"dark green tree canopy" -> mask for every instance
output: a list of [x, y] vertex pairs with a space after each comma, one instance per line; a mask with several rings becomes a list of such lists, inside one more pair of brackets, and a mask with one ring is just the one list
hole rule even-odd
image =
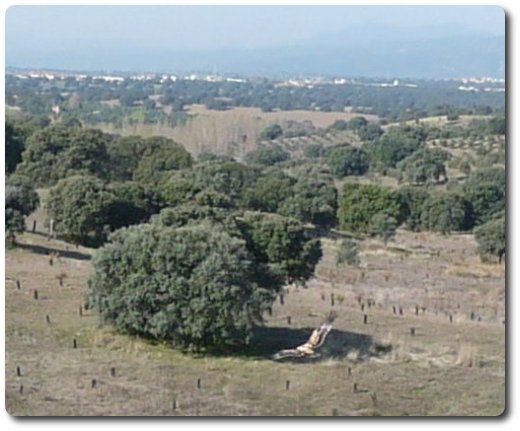
[[179, 171], [171, 172], [168, 176], [164, 178], [162, 182], [157, 185], [157, 191], [161, 198], [165, 203], [166, 206], [175, 206], [185, 202], [191, 201], [194, 197], [202, 188], [197, 182], [196, 176], [194, 170], [181, 170]]
[[372, 227], [372, 220], [375, 215], [384, 214], [395, 219], [397, 226], [404, 220], [404, 212], [402, 206], [401, 201], [397, 192], [389, 188], [371, 184], [345, 184], [342, 197], [340, 202], [339, 217], [340, 228], [347, 231], [359, 233], [371, 233]]
[[224, 161], [216, 160], [197, 164], [192, 168], [169, 173], [157, 187], [160, 195], [168, 206], [172, 206], [191, 201], [197, 197], [202, 200], [203, 194], [209, 194], [219, 201], [218, 205], [222, 206], [237, 207], [241, 206], [242, 195], [253, 187], [260, 173], [259, 169], [241, 164], [234, 161]]
[[114, 196], [114, 201], [109, 210], [109, 219], [111, 231], [131, 225], [142, 223], [148, 221], [152, 215], [158, 213], [165, 205], [157, 193], [152, 187], [131, 181], [117, 182], [109, 184], [107, 188]]
[[192, 203], [185, 203], [172, 207], [164, 208], [159, 214], [155, 215], [150, 219], [152, 223], [168, 227], [180, 227], [192, 224], [198, 224], [204, 221], [209, 221], [216, 226], [220, 226], [220, 230], [224, 230], [236, 233], [236, 227], [230, 211], [223, 208], [208, 206], [204, 206]]
[[283, 136], [283, 131], [282, 127], [278, 124], [274, 124], [267, 127], [261, 132], [260, 139], [263, 140], [274, 140], [279, 138]]
[[17, 166], [22, 161], [22, 153], [25, 147], [25, 137], [22, 131], [13, 123], [6, 119], [5, 126], [5, 172], [10, 173], [14, 172]]
[[407, 181], [413, 184], [419, 184], [430, 183], [434, 184], [440, 181], [446, 181], [447, 179], [445, 163], [449, 157], [449, 153], [437, 148], [432, 149], [426, 148], [422, 148], [417, 151], [400, 162], [398, 164], [398, 168], [404, 172], [406, 177]]
[[145, 148], [141, 156], [133, 175], [134, 180], [146, 183], [154, 184], [159, 182], [171, 171], [178, 170], [191, 167], [193, 160], [190, 154], [180, 145], [170, 139], [162, 137], [153, 137], [145, 140]]
[[332, 130], [343, 131], [348, 129], [348, 121], [340, 119], [336, 120], [335, 120], [333, 124], [328, 127]]
[[238, 348], [250, 342], [252, 325], [262, 322], [262, 315], [272, 303], [276, 294], [285, 282], [304, 281], [314, 273], [314, 267], [322, 255], [319, 241], [309, 237], [300, 223], [277, 215], [258, 213], [232, 214], [226, 209], [190, 204], [185, 204], [177, 207], [164, 209], [152, 222], [120, 230], [110, 236], [110, 242], [99, 251], [94, 260], [95, 273], [89, 282], [88, 300], [91, 305], [97, 308], [105, 320], [124, 331], [166, 341], [182, 348], [199, 351], [228, 350]]
[[234, 211], [222, 208], [187, 203], [171, 208], [165, 208], [157, 215], [152, 218], [152, 222], [161, 226], [178, 227], [209, 221], [216, 230], [223, 230], [235, 237], [245, 240], [247, 248], [257, 264], [264, 268], [259, 277], [266, 283], [276, 284], [280, 286], [284, 283], [303, 282], [312, 276], [315, 266], [321, 257], [321, 246], [319, 240], [313, 239], [301, 223], [294, 219], [288, 218], [275, 214], [247, 211]]
[[196, 165], [193, 170], [194, 182], [197, 186], [199, 191], [209, 188], [226, 195], [234, 202], [240, 201], [244, 190], [253, 186], [261, 173], [260, 169], [253, 167], [244, 165], [235, 161], [216, 161]]
[[112, 207], [116, 199], [114, 193], [105, 186], [102, 181], [94, 177], [80, 176], [72, 176], [59, 181], [50, 191], [47, 206], [49, 216], [54, 219], [56, 231], [65, 239], [72, 242], [88, 246], [99, 246], [106, 240], [110, 229]]
[[113, 137], [98, 130], [78, 128], [70, 128], [57, 124], [35, 132], [27, 141], [26, 148], [22, 156], [23, 161], [18, 167], [17, 172], [28, 177], [36, 186], [47, 186], [55, 184], [59, 179], [74, 175], [92, 175], [105, 179], [111, 166], [107, 150], [109, 143]]
[[506, 234], [505, 213], [502, 214], [497, 216], [475, 229], [475, 237], [477, 241], [480, 256], [482, 261], [488, 261], [490, 256], [497, 257], [500, 264], [506, 252]]
[[361, 140], [365, 142], [373, 141], [379, 138], [384, 133], [382, 128], [378, 125], [369, 123], [365, 126], [358, 128], [356, 132]]
[[327, 155], [327, 162], [332, 172], [336, 177], [341, 178], [348, 175], [363, 175], [369, 170], [369, 158], [367, 152], [363, 149], [358, 148], [347, 145], [343, 145], [333, 148]]
[[60, 177], [61, 173], [57, 168], [61, 157], [66, 150], [72, 146], [74, 138], [74, 131], [61, 125], [55, 125], [35, 132], [27, 141], [25, 150], [22, 156], [22, 162], [18, 167], [17, 171], [22, 175], [26, 176], [37, 186], [53, 185]]
[[430, 197], [430, 191], [427, 187], [403, 186], [398, 191], [400, 201], [404, 220], [408, 229], [415, 232], [420, 231], [422, 226], [421, 215], [422, 217], [423, 206], [424, 202]]
[[5, 206], [20, 212], [22, 215], [27, 216], [37, 209], [40, 203], [38, 195], [28, 179], [25, 177], [18, 175], [14, 175], [6, 180], [5, 193]]
[[366, 144], [366, 149], [369, 153], [373, 161], [380, 164], [385, 167], [395, 168], [398, 162], [409, 156], [423, 146], [427, 136], [426, 132], [422, 129], [409, 126], [401, 126], [399, 127], [392, 127], [380, 138]]
[[421, 217], [421, 224], [423, 229], [440, 232], [444, 234], [453, 231], [465, 231], [471, 229], [474, 223], [472, 211], [470, 203], [464, 198], [456, 193], [446, 192], [442, 193], [434, 193], [424, 202]]
[[324, 152], [324, 149], [322, 144], [318, 143], [309, 143], [304, 147], [303, 152], [304, 156], [310, 159], [315, 159], [323, 156]]
[[39, 198], [34, 188], [30, 183], [28, 179], [20, 176], [15, 175], [7, 179], [5, 189], [5, 222], [6, 238], [8, 241], [8, 245], [12, 245], [14, 241], [14, 233], [25, 231], [25, 217], [35, 211], [39, 205]]
[[64, 178], [71, 175], [92, 175], [104, 179], [108, 178], [108, 173], [111, 167], [109, 161], [109, 156], [107, 150], [109, 144], [113, 138], [109, 135], [104, 133], [99, 130], [89, 129], [78, 129], [74, 129], [74, 136], [72, 144], [60, 155], [57, 167], [59, 177]]
[[276, 213], [286, 200], [292, 196], [293, 192], [293, 187], [296, 181], [294, 178], [289, 176], [279, 169], [275, 168], [271, 168], [264, 171], [252, 187], [244, 189], [243, 196], [244, 207], [259, 211]]
[[472, 171], [470, 176], [462, 188], [462, 193], [465, 197], [472, 205], [476, 224], [482, 224], [492, 219], [495, 214], [501, 211], [505, 208], [506, 198], [506, 184], [505, 169], [501, 167], [493, 167]]
[[267, 166], [271, 166], [285, 161], [290, 158], [290, 153], [284, 150], [278, 145], [272, 145], [268, 146], [262, 146], [248, 153], [244, 156], [244, 160], [249, 164], [255, 164]]
[[296, 181], [293, 187], [293, 194], [284, 201], [277, 211], [281, 214], [288, 217], [292, 217], [304, 223], [311, 223], [322, 229], [329, 229], [335, 226], [337, 222], [336, 212], [338, 207], [337, 198], [337, 190], [334, 184], [334, 180], [330, 173], [320, 168], [311, 167], [298, 170], [294, 175]]
[[300, 222], [279, 215], [255, 212], [247, 212], [242, 216], [237, 218], [237, 223], [249, 249], [255, 257], [255, 261], [267, 264], [272, 272], [284, 282], [303, 282], [312, 276], [315, 267], [322, 255], [320, 241], [309, 236]]
[[234, 349], [250, 342], [252, 325], [261, 322], [263, 313], [274, 299], [274, 292], [258, 284], [255, 280], [253, 264], [243, 241], [209, 225], [191, 225], [178, 228], [144, 224], [119, 231], [111, 237], [111, 242], [101, 249], [94, 259], [95, 272], [89, 282], [88, 300], [91, 305], [97, 309], [106, 321], [123, 331], [163, 340], [184, 349], [218, 351]]
[[107, 150], [112, 163], [111, 170], [111, 179], [117, 181], [127, 181], [132, 180], [135, 172], [142, 158], [149, 152], [147, 140], [139, 136], [127, 136], [112, 140]]
[[348, 128], [352, 130], [358, 130], [363, 128], [367, 126], [368, 122], [365, 117], [357, 116], [348, 121]]

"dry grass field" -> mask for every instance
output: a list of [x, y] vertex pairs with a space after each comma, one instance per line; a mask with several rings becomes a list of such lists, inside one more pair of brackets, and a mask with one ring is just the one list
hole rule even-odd
[[[471, 235], [413, 234], [402, 230], [386, 247], [379, 241], [367, 240], [362, 243], [360, 268], [337, 266], [334, 262], [338, 239], [324, 239], [325, 254], [307, 288], [286, 287], [283, 304], [277, 302], [264, 327], [257, 330], [255, 349], [242, 356], [207, 357], [184, 354], [165, 345], [118, 334], [108, 326], [103, 326], [94, 312], [83, 308], [83, 298], [91, 268], [92, 250], [45, 237], [42, 223], [45, 213], [41, 211], [27, 220], [30, 227], [35, 216], [39, 221], [37, 232], [19, 235], [20, 247], [6, 251], [6, 376], [6, 409], [10, 414], [19, 416], [66, 415], [182, 415], [337, 415], [342, 416], [461, 415], [501, 415], [505, 406], [505, 278], [503, 265], [481, 264], [476, 253], [476, 245]], [[305, 340], [332, 308], [338, 315], [320, 360], [310, 363], [273, 362], [269, 356], [279, 349], [295, 346]], [[50, 252], [60, 256], [50, 263]]]
[[[339, 119], [347, 120], [360, 115], [349, 112], [289, 111], [282, 111], [266, 113], [259, 108], [236, 107], [226, 111], [210, 110], [206, 109], [204, 105], [190, 105], [186, 110], [192, 117], [184, 124], [172, 128], [166, 125], [155, 124], [137, 124], [133, 126], [126, 124], [123, 129], [116, 129], [111, 125], [106, 124], [99, 127], [106, 132], [128, 135], [138, 135], [146, 137], [155, 136], [165, 136], [179, 142], [191, 153], [195, 156], [203, 152], [211, 152], [219, 154], [226, 154], [239, 157], [255, 148], [260, 138], [260, 134], [265, 127], [276, 123], [283, 124], [289, 121], [296, 121], [300, 122], [309, 121], [317, 128], [326, 128]], [[374, 115], [364, 115], [369, 121], [375, 121], [378, 117]]]

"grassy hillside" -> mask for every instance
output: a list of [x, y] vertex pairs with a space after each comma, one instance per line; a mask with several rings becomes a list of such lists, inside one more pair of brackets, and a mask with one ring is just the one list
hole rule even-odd
[[[44, 210], [27, 219], [28, 226], [38, 217], [37, 233], [23, 233], [19, 238], [20, 246], [6, 252], [6, 409], [12, 415], [352, 415], [499, 415], [505, 407], [505, 342], [504, 265], [480, 264], [473, 235], [413, 234], [401, 231], [387, 247], [375, 239], [362, 242], [360, 268], [337, 266], [335, 260], [338, 239], [324, 239], [325, 254], [307, 288], [287, 287], [283, 305], [278, 300], [264, 327], [257, 330], [255, 349], [240, 357], [203, 357], [184, 354], [166, 345], [115, 333], [110, 327], [103, 326], [94, 312], [83, 308], [83, 297], [91, 267], [93, 250], [44, 237]], [[279, 349], [293, 347], [305, 340], [332, 308], [338, 314], [321, 359], [313, 363], [281, 363], [272, 361], [269, 356]]]

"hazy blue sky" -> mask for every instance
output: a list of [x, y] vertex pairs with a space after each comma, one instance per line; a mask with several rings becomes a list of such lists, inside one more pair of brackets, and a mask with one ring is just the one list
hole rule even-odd
[[492, 6], [229, 6], [15, 6], [6, 11], [6, 65], [31, 68], [52, 68], [77, 70], [156, 71], [211, 71], [253, 74], [289, 73], [414, 76], [503, 75], [504, 13], [501, 8]]
[[502, 9], [492, 6], [434, 6], [428, 7], [334, 6], [164, 6], [15, 6], [8, 9], [6, 16], [6, 48], [20, 50], [37, 48], [46, 45], [52, 45], [56, 48], [70, 48], [79, 44], [122, 43], [173, 49], [206, 49], [247, 47], [252, 48], [285, 45], [317, 36], [343, 31], [350, 26], [382, 24], [394, 27], [450, 27], [502, 35], [504, 31], [504, 14]]

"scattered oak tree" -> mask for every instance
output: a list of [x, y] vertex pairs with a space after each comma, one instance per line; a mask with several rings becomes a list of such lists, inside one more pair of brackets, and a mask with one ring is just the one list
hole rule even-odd
[[90, 175], [106, 179], [111, 166], [107, 149], [108, 144], [112, 140], [111, 136], [98, 130], [75, 127], [70, 128], [61, 124], [57, 124], [37, 131], [27, 140], [26, 147], [22, 155], [22, 161], [17, 168], [17, 173], [25, 176], [37, 186], [46, 186], [53, 185], [59, 180], [68, 176], [79, 175]]
[[391, 127], [384, 135], [379, 138], [368, 142], [364, 146], [370, 155], [373, 162], [385, 168], [395, 168], [400, 161], [411, 155], [416, 151], [420, 149], [424, 144], [426, 136], [422, 129], [414, 128], [409, 126]]
[[348, 175], [363, 175], [369, 170], [369, 158], [367, 152], [363, 149], [353, 147], [349, 145], [344, 145], [332, 149], [327, 156], [327, 162], [332, 172], [336, 177], [341, 178]]
[[110, 231], [110, 215], [115, 199], [113, 192], [108, 189], [101, 180], [93, 177], [81, 176], [72, 176], [59, 181], [50, 191], [47, 206], [49, 217], [54, 220], [55, 230], [66, 240], [87, 246], [98, 246], [105, 242]]
[[422, 229], [426, 230], [435, 231], [445, 234], [454, 231], [465, 231], [473, 228], [473, 218], [471, 206], [468, 201], [458, 194], [449, 192], [442, 193], [434, 193], [424, 202], [421, 217], [421, 221]]
[[283, 136], [283, 130], [281, 126], [277, 124], [274, 124], [267, 127], [261, 132], [260, 139], [263, 140], [274, 140], [279, 138]]
[[506, 233], [505, 216], [503, 213], [502, 215], [492, 219], [475, 229], [475, 237], [477, 241], [479, 253], [482, 261], [488, 261], [490, 256], [497, 257], [500, 264], [506, 252]]
[[39, 198], [36, 192], [30, 183], [28, 179], [18, 176], [13, 176], [6, 181], [5, 192], [5, 230], [6, 246], [13, 246], [15, 243], [15, 234], [25, 231], [25, 217], [37, 209], [39, 202]]
[[397, 221], [395, 218], [384, 213], [378, 213], [371, 218], [370, 227], [371, 234], [379, 237], [383, 239], [384, 244], [386, 245], [390, 239], [394, 237], [396, 232], [397, 226]]
[[252, 251], [255, 261], [265, 263], [269, 267], [271, 272], [280, 278], [283, 283], [302, 283], [313, 275], [315, 267], [322, 255], [320, 241], [309, 237], [301, 223], [296, 220], [275, 214], [271, 214], [255, 212], [247, 212], [241, 217], [237, 218], [237, 223], [249, 249]]
[[244, 156], [244, 160], [249, 164], [255, 164], [267, 166], [271, 166], [285, 161], [290, 159], [290, 153], [284, 150], [278, 145], [274, 145], [267, 146], [262, 146], [248, 153]]
[[294, 178], [289, 176], [279, 169], [275, 168], [265, 170], [252, 187], [245, 189], [243, 195], [243, 202], [245, 207], [251, 209], [259, 211], [276, 213], [286, 200], [290, 198], [293, 193], [293, 187], [296, 181]]
[[496, 213], [500, 212], [505, 208], [506, 196], [506, 184], [505, 169], [501, 167], [493, 167], [472, 171], [467, 181], [462, 188], [462, 192], [465, 197], [472, 204], [476, 225], [482, 224], [492, 219]]
[[22, 159], [22, 153], [25, 147], [25, 136], [15, 124], [6, 119], [5, 126], [5, 173], [13, 173]]
[[441, 181], [447, 181], [445, 162], [450, 155], [446, 152], [436, 148], [434, 149], [422, 148], [403, 160], [398, 164], [398, 168], [403, 171], [408, 182], [415, 184], [421, 184], [428, 183], [435, 184]]
[[289, 217], [292, 217], [304, 223], [311, 223], [321, 230], [327, 230], [337, 225], [337, 190], [334, 184], [333, 178], [328, 172], [314, 168], [300, 170], [295, 175], [295, 182], [292, 189], [292, 195], [287, 198], [278, 209], [279, 214]]
[[146, 140], [145, 145], [145, 149], [133, 174], [133, 179], [142, 183], [157, 184], [166, 175], [171, 171], [192, 167], [193, 160], [189, 152], [180, 145], [170, 139], [162, 137], [153, 137]]
[[290, 281], [302, 281], [310, 277], [321, 254], [320, 242], [307, 237], [303, 228], [298, 222], [274, 214], [247, 213], [226, 218], [224, 210], [206, 207], [206, 215], [199, 218], [193, 216], [193, 211], [201, 211], [199, 205], [183, 208], [164, 209], [152, 222], [120, 230], [111, 235], [110, 242], [99, 251], [94, 260], [95, 273], [89, 282], [88, 303], [98, 309], [105, 320], [123, 331], [165, 341], [184, 349], [199, 351], [227, 351], [241, 348], [251, 341], [253, 326], [262, 322], [262, 315], [272, 304], [283, 283]]
[[422, 217], [423, 206], [424, 202], [430, 197], [430, 192], [427, 187], [403, 186], [398, 191], [400, 201], [402, 206], [404, 222], [409, 230], [416, 232], [420, 231], [422, 226], [421, 215]]
[[95, 273], [89, 282], [88, 303], [99, 311], [104, 320], [125, 332], [165, 341], [184, 349], [199, 351], [207, 350], [212, 351], [232, 350], [250, 342], [253, 324], [262, 322], [262, 314], [273, 301], [275, 289], [260, 285], [256, 280], [254, 265], [243, 241], [208, 225], [192, 225], [181, 227], [160, 227], [154, 224], [143, 224], [118, 231], [111, 237], [111, 242], [101, 249], [94, 259]]
[[358, 233], [370, 234], [372, 231], [372, 222], [373, 217], [379, 214], [384, 214], [395, 219], [398, 226], [403, 220], [403, 211], [399, 195], [391, 189], [377, 185], [369, 184], [346, 184], [343, 191], [343, 195], [340, 202], [340, 207], [338, 215], [340, 227], [343, 230]]

